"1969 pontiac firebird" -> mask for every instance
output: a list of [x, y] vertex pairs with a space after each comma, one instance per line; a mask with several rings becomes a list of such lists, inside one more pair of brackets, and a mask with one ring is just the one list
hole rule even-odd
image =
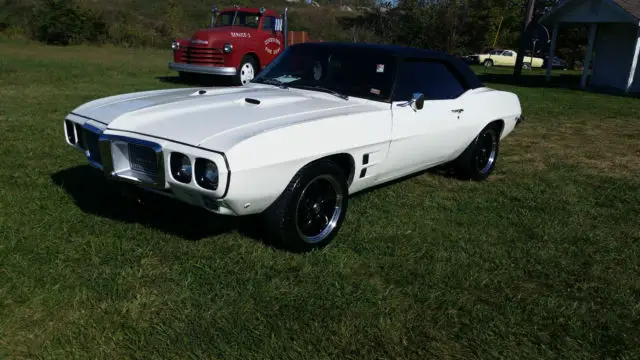
[[397, 46], [349, 43], [303, 43], [289, 47], [260, 73], [248, 86], [232, 88], [183, 88], [140, 92], [97, 99], [75, 108], [64, 120], [65, 137], [68, 144], [85, 153], [89, 163], [110, 179], [132, 183], [138, 186], [220, 214], [238, 216], [258, 213], [265, 222], [265, 233], [286, 246], [303, 251], [325, 246], [335, 237], [344, 221], [350, 194], [442, 164], [451, 164], [459, 175], [472, 180], [485, 180], [496, 166], [501, 139], [510, 134], [523, 118], [519, 99], [515, 94], [486, 87], [462, 60], [439, 52]]

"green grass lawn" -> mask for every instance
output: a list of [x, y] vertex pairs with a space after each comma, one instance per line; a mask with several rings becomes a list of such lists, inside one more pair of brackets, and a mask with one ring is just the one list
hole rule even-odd
[[640, 353], [640, 100], [557, 88], [521, 87], [490, 83], [494, 87], [514, 91], [520, 96], [528, 120], [503, 142], [495, 174], [484, 183], [463, 182], [435, 174], [424, 174], [352, 198], [345, 225], [333, 244], [323, 251], [299, 255], [269, 248], [253, 236], [251, 220], [224, 219], [168, 201], [140, 206], [116, 196], [80, 154], [65, 144], [62, 119], [72, 108], [92, 99], [120, 93], [178, 86], [157, 79], [171, 74], [165, 69], [170, 52], [89, 47], [58, 48], [0, 40], [0, 358], [115, 359], [141, 358], [256, 359], [638, 359]]

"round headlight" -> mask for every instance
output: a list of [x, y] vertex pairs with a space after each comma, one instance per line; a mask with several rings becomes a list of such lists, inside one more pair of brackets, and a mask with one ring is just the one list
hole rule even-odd
[[196, 181], [198, 185], [206, 189], [211, 190], [216, 190], [218, 186], [219, 176], [218, 169], [215, 163], [207, 159], [197, 158], [195, 164]]
[[229, 43], [225, 43], [223, 47], [223, 51], [226, 53], [228, 53], [232, 52], [233, 48], [233, 45]]
[[171, 153], [170, 163], [171, 171], [173, 178], [178, 181], [184, 183], [190, 183], [192, 178], [192, 167], [190, 159], [186, 155], [179, 153]]
[[177, 41], [173, 41], [171, 46], [172, 50], [174, 50], [175, 51], [179, 49], [179, 43]]

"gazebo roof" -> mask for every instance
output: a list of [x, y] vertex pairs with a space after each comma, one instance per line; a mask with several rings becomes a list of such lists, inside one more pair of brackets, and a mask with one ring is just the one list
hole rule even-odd
[[543, 24], [548, 24], [558, 22], [585, 23], [633, 23], [637, 25], [640, 21], [640, 1], [636, 0], [566, 0], [538, 21]]
[[640, 20], [640, 1], [636, 0], [610, 0], [615, 3], [637, 19]]

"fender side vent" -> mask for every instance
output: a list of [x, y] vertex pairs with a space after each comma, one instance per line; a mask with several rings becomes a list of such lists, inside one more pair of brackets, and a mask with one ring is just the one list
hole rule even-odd
[[245, 98], [245, 100], [246, 102], [251, 104], [258, 105], [261, 103], [259, 100], [251, 98]]
[[362, 164], [364, 165], [368, 164], [369, 160], [369, 154], [365, 154], [363, 157], [363, 159]]
[[201, 95], [206, 94], [206, 90], [199, 90], [198, 93], [199, 94]]
[[366, 170], [368, 169], [364, 168], [363, 168], [360, 173], [360, 178], [362, 178], [366, 176]]

